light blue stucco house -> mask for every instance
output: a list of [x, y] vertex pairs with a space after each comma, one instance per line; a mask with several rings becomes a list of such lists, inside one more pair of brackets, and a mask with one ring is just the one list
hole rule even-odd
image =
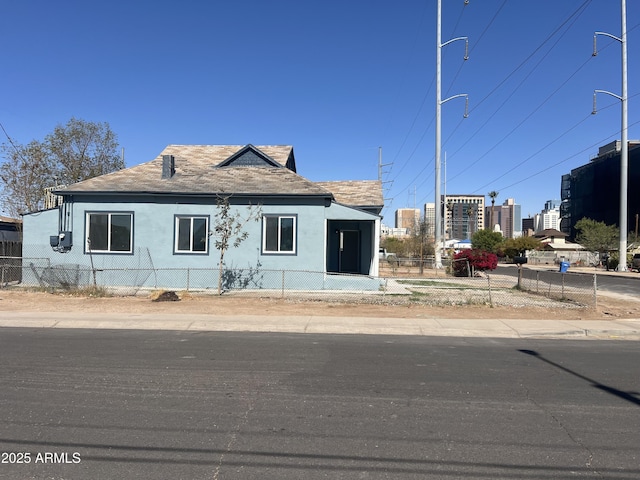
[[[191, 275], [186, 284], [194, 288], [217, 288], [217, 278], [210, 275], [195, 275], [188, 270], [218, 269], [220, 256], [215, 247], [216, 214], [220, 196], [227, 197], [233, 211], [245, 217], [251, 207], [260, 213], [242, 228], [249, 235], [239, 246], [228, 250], [224, 261], [229, 289], [245, 275], [243, 286], [258, 288], [280, 288], [284, 271], [312, 272], [304, 282], [291, 280], [287, 288], [316, 289], [352, 288], [377, 288], [380, 215], [383, 205], [381, 183], [376, 181], [313, 182], [297, 174], [292, 146], [229, 146], [169, 145], [152, 161], [57, 189], [57, 207], [23, 215], [23, 258], [39, 281], [48, 274], [39, 265], [66, 265], [67, 276], [74, 269], [106, 286], [115, 286], [135, 282], [141, 287], [184, 288], [184, 275]], [[121, 269], [132, 273], [123, 276]]]

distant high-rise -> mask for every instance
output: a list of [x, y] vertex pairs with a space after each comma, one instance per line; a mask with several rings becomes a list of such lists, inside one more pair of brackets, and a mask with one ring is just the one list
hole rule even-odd
[[540, 214], [536, 214], [534, 218], [535, 221], [534, 226], [535, 233], [537, 233], [548, 229], [561, 230], [561, 223], [560, 208], [561, 202], [557, 200], [550, 200], [545, 203], [545, 209]]
[[435, 237], [435, 203], [431, 203], [426, 203], [424, 206], [424, 219], [427, 225], [426, 229], [426, 233], [427, 237]]
[[487, 207], [487, 212], [485, 218], [493, 217], [493, 229], [499, 228], [505, 238], [515, 238], [522, 235], [521, 226], [521, 206], [515, 203], [514, 198], [509, 198], [501, 205], [493, 207], [493, 214], [491, 214], [492, 207]]
[[405, 208], [396, 210], [395, 215], [395, 227], [408, 229], [412, 232], [416, 232], [420, 222], [420, 209], [415, 209]]
[[[575, 223], [585, 217], [609, 225], [619, 225], [620, 219], [620, 192], [621, 142], [617, 140], [600, 148], [597, 156], [588, 163], [572, 170], [570, 174], [563, 175], [561, 186], [562, 206], [561, 204], [562, 231], [567, 234], [570, 240], [575, 240]], [[636, 214], [640, 213], [640, 182], [640, 140], [630, 140], [628, 144], [628, 183], [627, 210], [628, 214], [627, 223], [630, 230], [634, 230], [636, 223]]]
[[483, 195], [460, 195], [456, 194], [443, 196], [444, 210], [443, 218], [444, 222], [445, 239], [465, 239], [469, 238], [477, 231], [484, 228], [485, 198]]

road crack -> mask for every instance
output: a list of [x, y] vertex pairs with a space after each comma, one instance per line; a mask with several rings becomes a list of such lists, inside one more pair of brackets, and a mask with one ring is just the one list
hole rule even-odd
[[590, 448], [574, 436], [558, 416], [538, 402], [530, 395], [530, 390], [521, 383], [520, 387], [524, 390], [527, 400], [537, 407], [542, 412], [552, 419], [552, 421], [558, 425], [569, 439], [582, 450], [587, 453], [588, 456], [585, 465], [591, 472], [600, 477], [604, 478], [601, 472], [598, 471], [593, 465], [594, 454]]

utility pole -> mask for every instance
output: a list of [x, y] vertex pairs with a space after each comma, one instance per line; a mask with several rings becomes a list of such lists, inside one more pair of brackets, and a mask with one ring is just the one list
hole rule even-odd
[[382, 162], [382, 149], [381, 145], [378, 149], [378, 181], [379, 181], [383, 184], [387, 183], [391, 183], [391, 181], [383, 181], [383, 174], [389, 173], [383, 171], [383, 167], [385, 167], [391, 165], [390, 163], [384, 164]]
[[[435, 251], [435, 269], [442, 268], [442, 254], [441, 250], [442, 236], [442, 201], [440, 193], [441, 173], [441, 106], [448, 101], [460, 97], [466, 97], [465, 114], [465, 119], [468, 115], [468, 94], [461, 94], [455, 95], [444, 100], [441, 99], [441, 51], [443, 47], [457, 40], [465, 40], [465, 53], [464, 60], [468, 60], [468, 37], [458, 37], [441, 44], [442, 10], [442, 0], [438, 0], [437, 5], [437, 37], [436, 44], [437, 48], [436, 63], [436, 102], [435, 153]], [[465, 0], [464, 4], [468, 5], [468, 0]]]
[[593, 101], [593, 114], [596, 114], [596, 93], [604, 93], [614, 97], [621, 101], [621, 155], [620, 166], [621, 170], [620, 177], [620, 204], [619, 227], [620, 231], [618, 271], [627, 271], [627, 247], [628, 225], [627, 213], [628, 207], [627, 203], [628, 193], [628, 116], [627, 105], [628, 101], [627, 92], [627, 38], [626, 15], [626, 0], [621, 0], [621, 37], [617, 37], [611, 34], [603, 32], [595, 32], [593, 41], [594, 45], [593, 56], [597, 55], [596, 41], [597, 35], [602, 35], [607, 36], [620, 42], [622, 53], [622, 92], [620, 96], [608, 91], [602, 90], [595, 90]]

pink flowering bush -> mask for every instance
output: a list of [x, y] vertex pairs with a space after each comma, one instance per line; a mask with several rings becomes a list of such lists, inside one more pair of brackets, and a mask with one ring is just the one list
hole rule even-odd
[[468, 250], [463, 250], [454, 255], [453, 271], [455, 276], [468, 276], [467, 264], [470, 267], [472, 276], [477, 271], [493, 270], [497, 268], [498, 258], [496, 254], [487, 251], [475, 249]]

